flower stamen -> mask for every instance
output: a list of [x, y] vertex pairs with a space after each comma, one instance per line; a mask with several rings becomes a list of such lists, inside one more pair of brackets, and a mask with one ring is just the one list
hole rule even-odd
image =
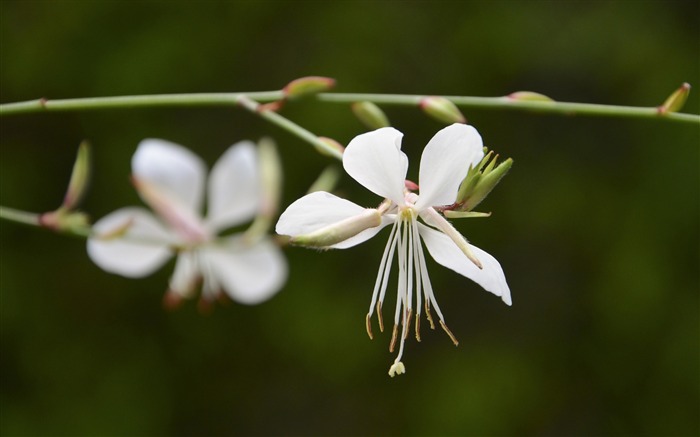
[[395, 324], [393, 328], [392, 337], [389, 348], [389, 352], [392, 353], [394, 352], [398, 336], [398, 324]]
[[408, 332], [410, 331], [410, 327], [412, 322], [412, 309], [409, 308], [406, 317], [404, 321], [405, 327], [403, 335], [403, 339], [405, 340], [408, 336]]
[[380, 332], [384, 332], [384, 326], [382, 312], [382, 303], [383, 302], [379, 301], [376, 306], [377, 310], [377, 316], [379, 324], [380, 330]]
[[415, 331], [416, 340], [419, 342], [421, 342], [420, 331], [420, 314], [416, 314]]
[[367, 333], [369, 337], [372, 341], [373, 338], [373, 335], [371, 325], [371, 315], [369, 312], [366, 316], [366, 327]]
[[440, 320], [440, 324], [443, 329], [451, 339], [455, 346], [458, 346], [459, 342], [458, 341], [454, 335], [449, 329], [446, 325], [443, 320]]

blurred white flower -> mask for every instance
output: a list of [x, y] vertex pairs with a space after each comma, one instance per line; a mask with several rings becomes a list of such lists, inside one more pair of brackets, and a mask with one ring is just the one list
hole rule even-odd
[[[368, 335], [372, 338], [371, 317], [376, 307], [379, 326], [384, 331], [381, 310], [395, 252], [398, 258], [399, 278], [393, 333], [390, 348], [392, 353], [400, 337], [399, 353], [389, 371], [390, 376], [406, 372], [401, 358], [415, 310], [415, 337], [420, 341], [420, 317], [424, 302], [427, 320], [434, 329], [430, 308], [434, 308], [441, 325], [456, 345], [457, 341], [448, 328], [436, 300], [429, 278], [423, 248], [424, 243], [435, 261], [478, 283], [486, 290], [500, 297], [506, 304], [511, 305], [510, 291], [500, 264], [491, 255], [470, 244], [434, 207], [454, 204], [460, 186], [470, 167], [477, 165], [483, 157], [482, 139], [473, 127], [462, 124], [454, 124], [439, 131], [426, 146], [422, 155], [419, 173], [420, 195], [413, 193], [416, 185], [405, 181], [409, 161], [401, 149], [402, 134], [394, 128], [383, 128], [356, 137], [348, 145], [343, 156], [343, 165], [348, 174], [371, 191], [386, 199], [378, 209], [367, 209], [326, 192], [315, 192], [298, 199], [281, 216], [276, 227], [277, 233], [290, 236], [293, 244], [332, 248], [348, 248], [367, 240], [389, 224], [392, 228], [380, 264], [366, 322]], [[416, 304], [413, 308], [414, 290]]]
[[[184, 147], [159, 139], [147, 139], [140, 143], [132, 159], [132, 181], [141, 197], [156, 214], [139, 207], [122, 208], [101, 219], [93, 226], [94, 236], [88, 239], [87, 250], [91, 259], [104, 270], [124, 276], [136, 278], [151, 274], [176, 254], [177, 260], [165, 300], [172, 303], [193, 295], [201, 281], [203, 302], [213, 301], [223, 291], [235, 301], [246, 304], [256, 304], [268, 299], [281, 289], [287, 277], [287, 264], [279, 248], [267, 237], [251, 239], [241, 234], [216, 237], [222, 230], [250, 221], [258, 212], [261, 201], [261, 187], [258, 152], [253, 142], [240, 142], [230, 147], [213, 167], [206, 187], [206, 166], [200, 158]], [[207, 216], [202, 216], [205, 187], [208, 195]]]

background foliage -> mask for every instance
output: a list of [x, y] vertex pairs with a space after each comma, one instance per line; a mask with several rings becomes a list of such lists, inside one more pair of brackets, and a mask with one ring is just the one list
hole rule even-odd
[[[491, 148], [516, 160], [512, 172], [481, 207], [493, 217], [460, 221], [458, 227], [468, 238], [497, 257], [505, 268], [515, 303], [511, 309], [469, 281], [432, 263], [431, 276], [449, 325], [461, 342], [456, 349], [442, 332], [424, 332], [422, 344], [408, 343], [406, 376], [389, 379], [388, 332], [368, 341], [363, 323], [384, 241], [382, 237], [350, 250], [325, 253], [288, 248], [291, 275], [287, 286], [274, 300], [254, 308], [230, 303], [202, 317], [192, 301], [173, 313], [160, 307], [172, 264], [145, 280], [124, 279], [101, 271], [87, 259], [83, 241], [2, 221], [0, 232], [0, 432], [4, 435], [378, 435], [698, 435], [699, 425], [699, 127], [654, 121], [567, 117], [474, 110], [464, 112]], [[0, 101], [7, 102], [32, 99], [185, 92], [266, 90], [279, 88], [293, 78], [313, 74], [338, 78], [337, 91], [499, 96], [518, 90], [537, 90], [558, 100], [653, 106], [686, 80], [700, 87], [700, 9], [696, 1], [523, 1], [421, 2], [413, 1], [275, 2], [269, 1], [191, 2], [2, 1], [0, 19]], [[211, 163], [233, 142], [273, 135], [286, 165], [285, 205], [302, 195], [320, 170], [331, 162], [299, 140], [238, 109], [161, 109], [22, 116], [1, 119], [0, 204], [33, 211], [51, 210], [60, 203], [78, 143], [85, 138], [93, 143], [95, 175], [84, 209], [96, 219], [121, 206], [140, 203], [128, 181], [130, 157], [141, 138], [157, 137], [187, 145]], [[346, 142], [364, 130], [345, 106], [300, 102], [283, 113], [318, 134]], [[396, 127], [405, 132], [404, 148], [413, 162], [408, 175], [415, 178], [421, 149], [440, 125], [411, 108], [385, 108]], [[380, 200], [345, 175], [338, 189], [351, 200], [371, 206]], [[693, 90], [685, 111], [700, 113], [698, 90]]]

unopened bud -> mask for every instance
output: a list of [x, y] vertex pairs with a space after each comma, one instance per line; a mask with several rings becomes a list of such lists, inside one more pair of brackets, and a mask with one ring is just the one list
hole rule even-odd
[[317, 151], [322, 154], [327, 156], [334, 157], [342, 156], [344, 152], [345, 147], [337, 141], [331, 138], [325, 137], [318, 137], [317, 139], [321, 144], [316, 144], [314, 145]]
[[379, 128], [391, 126], [387, 117], [380, 107], [372, 102], [366, 101], [352, 103], [351, 107], [352, 111], [357, 118], [367, 127], [374, 130]]
[[44, 227], [59, 232], [70, 232], [78, 234], [83, 234], [87, 235], [89, 231], [89, 221], [88, 216], [84, 213], [71, 211], [62, 207], [54, 211], [46, 213], [40, 215], [39, 220], [39, 224]]
[[77, 206], [85, 193], [89, 180], [90, 167], [89, 144], [85, 141], [80, 144], [68, 187], [62, 206], [64, 208], [68, 210], [73, 209]]
[[668, 97], [662, 105], [658, 107], [658, 113], [664, 114], [678, 111], [682, 108], [686, 101], [690, 91], [691, 87], [689, 83], [684, 83]]
[[258, 146], [259, 165], [261, 184], [261, 196], [259, 210], [255, 219], [245, 232], [245, 237], [248, 242], [258, 241], [261, 237], [267, 234], [275, 216], [277, 214], [280, 198], [282, 183], [282, 167], [275, 143], [270, 137], [264, 137], [259, 141]]
[[282, 167], [275, 143], [270, 137], [264, 137], [259, 141], [258, 146], [259, 162], [262, 186], [262, 198], [260, 214], [271, 217], [277, 213], [279, 203], [282, 184]]
[[332, 192], [334, 189], [341, 175], [341, 174], [337, 166], [327, 166], [321, 173], [308, 190], [307, 193], [310, 193], [319, 191]]
[[443, 97], [432, 96], [421, 99], [419, 106], [425, 113], [438, 121], [448, 124], [457, 123], [466, 123], [466, 119], [464, 116], [453, 102]]
[[326, 91], [332, 88], [335, 84], [335, 79], [317, 76], [309, 76], [294, 80], [285, 86], [282, 91], [286, 99], [292, 100]]
[[322, 228], [316, 231], [307, 234], [291, 237], [290, 244], [321, 248], [327, 248], [344, 241], [354, 236], [367, 229], [379, 226], [381, 223], [381, 214], [375, 209], [366, 209], [363, 213], [348, 218]]
[[493, 157], [491, 152], [482, 160], [482, 162], [476, 169], [472, 169], [467, 176], [460, 187], [457, 198], [455, 211], [470, 211], [485, 199], [492, 190], [512, 167], [513, 161], [510, 157], [496, 166], [497, 156]]
[[514, 101], [541, 102], [554, 102], [554, 100], [547, 96], [539, 93], [528, 91], [519, 91], [509, 94], [507, 98]]

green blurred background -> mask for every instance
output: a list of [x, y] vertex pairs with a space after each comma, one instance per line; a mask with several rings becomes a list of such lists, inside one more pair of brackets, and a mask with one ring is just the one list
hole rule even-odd
[[[457, 226], [469, 239], [501, 260], [515, 301], [510, 308], [468, 280], [431, 262], [428, 268], [447, 322], [461, 343], [457, 349], [441, 331], [424, 331], [422, 344], [407, 343], [407, 374], [390, 380], [389, 332], [368, 340], [363, 323], [387, 232], [354, 249], [323, 253], [297, 248], [286, 249], [291, 273], [286, 288], [271, 301], [253, 308], [232, 303], [201, 316], [194, 301], [171, 313], [160, 305], [173, 264], [140, 281], [101, 272], [85, 255], [85, 241], [2, 221], [0, 233], [0, 434], [5, 435], [692, 435], [700, 434], [699, 169], [700, 131], [699, 126], [660, 121], [570, 117], [487, 110], [464, 110], [489, 147], [516, 160], [512, 171], [479, 209], [493, 212], [492, 218], [460, 221]], [[655, 106], [684, 81], [700, 87], [700, 9], [698, 1], [268, 2], [2, 1], [0, 18], [0, 102], [35, 99], [188, 92], [273, 90], [305, 74], [336, 77], [337, 91], [497, 96], [520, 90], [538, 91], [559, 100]], [[142, 138], [164, 138], [192, 148], [211, 164], [233, 142], [270, 135], [277, 140], [285, 170], [284, 205], [301, 196], [324, 167], [335, 162], [314, 152], [307, 144], [239, 109], [141, 109], [3, 117], [1, 126], [0, 203], [38, 213], [60, 204], [78, 144], [88, 138], [94, 146], [94, 179], [83, 208], [96, 219], [121, 206], [140, 203], [128, 181], [131, 155]], [[306, 102], [285, 108], [284, 114], [316, 133], [345, 143], [364, 130], [347, 106]], [[413, 163], [408, 175], [416, 179], [421, 148], [441, 126], [412, 108], [384, 108], [396, 127], [405, 132], [404, 149]], [[337, 188], [349, 199], [371, 207], [380, 200], [345, 175]], [[700, 113], [699, 93], [694, 89], [684, 111]], [[390, 292], [386, 305], [393, 309], [395, 293]]]

